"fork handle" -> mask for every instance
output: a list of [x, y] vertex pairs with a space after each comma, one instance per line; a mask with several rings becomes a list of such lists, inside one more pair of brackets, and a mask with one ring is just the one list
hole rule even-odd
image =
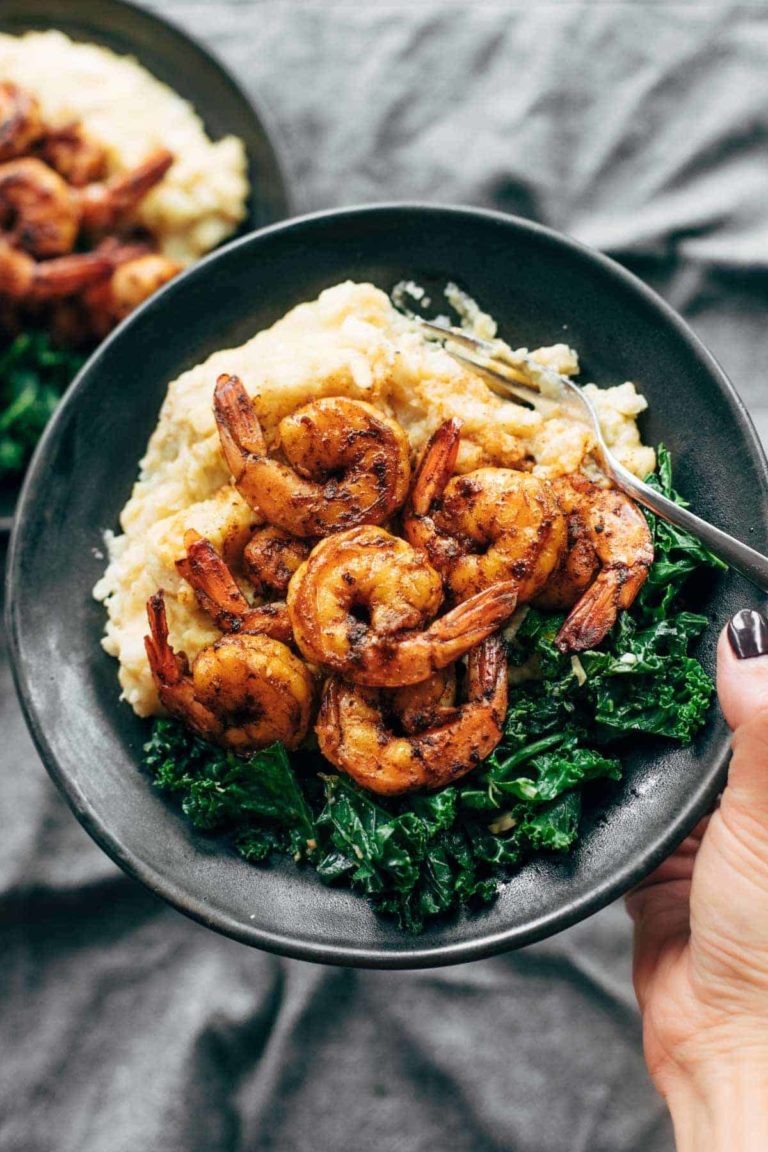
[[691, 533], [708, 549], [764, 592], [768, 592], [768, 557], [704, 520], [639, 480], [623, 467], [614, 466], [611, 470], [620, 486], [630, 494], [635, 500], [666, 521]]

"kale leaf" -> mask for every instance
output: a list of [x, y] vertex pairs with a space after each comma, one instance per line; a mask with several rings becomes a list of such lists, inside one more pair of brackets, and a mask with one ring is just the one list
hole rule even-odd
[[238, 848], [247, 859], [263, 859], [275, 847], [303, 856], [314, 847], [315, 831], [313, 816], [284, 746], [276, 743], [246, 758], [239, 757], [205, 743], [176, 721], [156, 720], [151, 740], [145, 745], [143, 765], [153, 775], [155, 785], [163, 792], [176, 795], [183, 811], [195, 827], [204, 830], [235, 829]]
[[495, 893], [495, 882], [490, 879], [485, 861], [476, 858], [469, 840], [457, 822], [457, 788], [448, 787], [439, 792], [385, 805], [347, 778], [334, 775], [325, 777], [326, 803], [316, 821], [325, 853], [317, 864], [318, 873], [327, 884], [343, 880], [368, 897], [376, 909], [396, 916], [401, 926], [411, 931], [420, 931], [426, 918], [458, 908], [467, 902], [486, 901]]
[[[706, 720], [713, 690], [713, 682], [689, 650], [709, 621], [682, 605], [688, 577], [702, 566], [717, 571], [724, 566], [692, 537], [647, 514], [656, 552], [647, 582], [630, 610], [622, 614], [600, 649], [581, 653], [577, 659], [560, 653], [553, 643], [564, 617], [530, 608], [509, 645], [511, 684], [503, 739], [492, 755], [470, 776], [437, 792], [391, 799], [372, 796], [346, 776], [328, 773], [328, 764], [309, 750], [289, 756], [278, 743], [245, 759], [207, 745], [175, 721], [157, 720], [143, 760], [158, 788], [175, 796], [196, 828], [230, 833], [236, 850], [255, 863], [275, 852], [308, 859], [325, 883], [347, 885], [366, 896], [377, 912], [395, 917], [403, 929], [418, 933], [429, 919], [493, 900], [500, 879], [534, 851], [568, 852], [578, 837], [584, 787], [594, 781], [615, 781], [621, 778], [620, 737], [643, 732], [688, 743]], [[669, 455], [661, 446], [658, 472], [650, 481], [675, 500]]]
[[688, 744], [705, 721], [714, 688], [713, 682], [696, 659], [688, 655], [688, 646], [709, 623], [706, 617], [683, 612], [647, 627], [638, 627], [632, 616], [627, 614], [611, 640], [610, 651], [583, 653], [581, 661], [587, 676], [586, 689], [593, 708], [594, 723], [602, 727], [607, 738], [634, 731], [669, 737]]
[[571, 848], [578, 836], [581, 811], [581, 793], [573, 790], [546, 805], [523, 814], [517, 830], [518, 837], [525, 840], [531, 849], [563, 852]]
[[29, 332], [18, 335], [0, 355], [0, 480], [22, 472], [62, 394], [84, 363], [85, 357], [82, 353], [54, 348], [45, 332]]
[[[666, 522], [647, 510], [646, 515], [653, 538], [654, 558], [648, 577], [631, 610], [633, 619], [644, 622], [665, 620], [679, 597], [685, 583], [691, 574], [702, 567], [722, 571], [727, 570], [727, 565], [708, 550], [691, 534]], [[683, 507], [688, 507], [688, 503], [673, 489], [671, 455], [663, 444], [657, 448], [657, 472], [646, 477], [646, 483]]]

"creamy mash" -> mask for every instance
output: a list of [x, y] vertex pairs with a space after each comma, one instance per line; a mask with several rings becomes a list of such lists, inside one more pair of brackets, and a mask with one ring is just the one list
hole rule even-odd
[[107, 148], [112, 172], [119, 172], [140, 163], [156, 148], [165, 147], [174, 154], [175, 162], [163, 182], [145, 198], [136, 218], [154, 234], [164, 255], [183, 263], [191, 262], [232, 234], [244, 217], [248, 190], [246, 157], [242, 141], [232, 135], [212, 143], [192, 105], [154, 77], [134, 59], [93, 44], [75, 42], [59, 31], [31, 32], [20, 37], [0, 33], [0, 80], [14, 82], [38, 97], [44, 120], [56, 128], [78, 119], [89, 133]]
[[[103, 647], [120, 661], [119, 675], [124, 697], [140, 716], [160, 710], [143, 647], [146, 599], [160, 588], [165, 589], [172, 645], [192, 658], [219, 635], [176, 570], [174, 560], [184, 555], [183, 534], [190, 527], [207, 536], [234, 564], [258, 518], [229, 483], [212, 411], [212, 397], [217, 376], [224, 372], [241, 376], [269, 442], [274, 443], [278, 422], [298, 406], [321, 396], [345, 396], [369, 401], [395, 417], [408, 433], [415, 459], [428, 436], [447, 418], [458, 415], [464, 424], [458, 469], [465, 472], [484, 465], [522, 467], [549, 478], [590, 466], [591, 435], [587, 427], [553, 417], [545, 420], [536, 412], [497, 397], [478, 376], [458, 364], [440, 346], [427, 344], [373, 285], [347, 282], [327, 290], [315, 301], [300, 305], [239, 348], [218, 352], [171, 383], [132, 494], [121, 515], [122, 534], [109, 539], [109, 565], [94, 594], [105, 602], [109, 616]], [[640, 477], [653, 470], [654, 451], [642, 445], [635, 420], [646, 404], [630, 382], [613, 388], [590, 388], [607, 441], [623, 464]], [[578, 372], [577, 354], [563, 344], [532, 353], [541, 361], [565, 374]]]

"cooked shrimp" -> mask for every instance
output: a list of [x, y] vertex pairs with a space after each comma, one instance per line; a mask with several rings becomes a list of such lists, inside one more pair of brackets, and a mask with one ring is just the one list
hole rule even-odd
[[78, 232], [80, 217], [75, 196], [63, 178], [37, 158], [27, 157], [7, 162], [0, 167], [0, 225], [9, 242], [38, 258], [61, 256], [73, 251]]
[[32, 94], [10, 82], [2, 82], [0, 86], [0, 163], [25, 154], [43, 132], [43, 128], [38, 101]]
[[111, 266], [108, 259], [95, 253], [72, 254], [45, 261], [36, 261], [31, 256], [0, 241], [0, 297], [23, 303], [71, 296], [82, 291], [89, 285], [110, 276]]
[[115, 322], [123, 319], [182, 270], [182, 265], [158, 253], [143, 255], [127, 261], [120, 262], [110, 281], [111, 297], [111, 313]]
[[107, 173], [107, 152], [104, 146], [86, 133], [81, 124], [74, 122], [58, 128], [46, 128], [35, 144], [34, 151], [38, 157], [63, 177], [70, 186], [81, 187], [94, 182], [103, 180]]
[[244, 550], [243, 559], [247, 573], [257, 594], [285, 596], [291, 577], [308, 556], [311, 550], [311, 544], [277, 528], [267, 526], [256, 530]]
[[265, 635], [246, 633], [225, 636], [199, 653], [190, 667], [184, 655], [175, 653], [169, 643], [163, 591], [149, 598], [147, 609], [151, 635], [145, 638], [145, 646], [152, 674], [160, 700], [169, 713], [182, 720], [200, 736], [237, 752], [245, 752], [266, 746], [279, 739], [288, 748], [296, 748], [305, 736], [310, 723], [314, 688], [312, 677], [303, 662], [283, 644]]
[[454, 599], [459, 601], [499, 581], [514, 581], [519, 603], [532, 599], [544, 586], [561, 559], [566, 546], [566, 522], [549, 481], [516, 470], [488, 467], [460, 476], [452, 476], [462, 427], [458, 420], [448, 420], [432, 436], [421, 463], [403, 520], [405, 535], [412, 544], [425, 550], [432, 564], [441, 572]]
[[79, 295], [58, 302], [48, 310], [48, 320], [50, 331], [58, 343], [72, 347], [84, 345], [103, 338], [115, 325], [119, 317], [114, 308], [114, 284], [116, 272], [122, 265], [137, 262], [142, 258], [153, 253], [152, 242], [140, 238], [124, 240], [109, 236], [94, 248], [92, 254], [108, 261], [111, 274], [103, 277], [93, 286], [86, 285]]
[[173, 163], [173, 154], [165, 149], [158, 149], [142, 163], [103, 182], [89, 184], [76, 190], [80, 213], [80, 224], [86, 232], [111, 232], [136, 210], [142, 200], [163, 178]]
[[558, 500], [568, 518], [569, 546], [565, 558], [538, 599], [539, 606], [552, 609], [572, 608], [554, 643], [563, 651], [580, 651], [598, 645], [614, 625], [619, 611], [630, 607], [645, 581], [654, 557], [652, 538], [644, 515], [628, 496], [618, 490], [600, 488], [579, 473], [553, 481]]
[[302, 538], [316, 538], [363, 523], [381, 524], [404, 503], [410, 479], [409, 447], [405, 433], [396, 422], [365, 402], [341, 398], [322, 399], [306, 405], [281, 421], [278, 439], [287, 464], [268, 456], [262, 432], [246, 390], [237, 376], [221, 375], [216, 383], [214, 408], [224, 455], [242, 497], [271, 524]]
[[154, 253], [146, 253], [127, 259], [113, 259], [115, 268], [111, 276], [88, 291], [84, 297], [85, 317], [92, 336], [100, 340], [136, 308], [181, 271], [181, 265], [160, 254]]
[[423, 788], [434, 789], [448, 784], [466, 775], [491, 753], [500, 741], [507, 702], [507, 670], [503, 644], [497, 636], [487, 639], [469, 654], [467, 676], [467, 703], [451, 710], [450, 718], [418, 734], [399, 736], [394, 734], [387, 719], [385, 694], [375, 689], [355, 687], [334, 676], [326, 684], [316, 727], [320, 750], [325, 757], [366, 789], [384, 795], [397, 795]]
[[436, 672], [429, 679], [419, 683], [390, 690], [390, 703], [392, 710], [406, 733], [411, 734], [435, 727], [452, 719], [456, 697], [456, 680], [455, 667], [451, 665]]
[[442, 598], [441, 579], [421, 552], [376, 526], [360, 526], [337, 534], [320, 542], [291, 580], [288, 592], [288, 609], [296, 645], [308, 661], [340, 673], [354, 683], [380, 687], [394, 687], [426, 681], [433, 672], [455, 661], [501, 626], [512, 615], [517, 601], [513, 584], [500, 582], [466, 601], [440, 619], [426, 626], [438, 611]]
[[144, 163], [105, 182], [92, 183], [80, 188], [70, 187], [62, 177], [39, 158], [29, 157], [10, 161], [0, 167], [0, 218], [4, 231], [12, 243], [39, 257], [63, 255], [73, 250], [80, 228], [90, 232], [100, 232], [114, 229], [137, 207], [141, 200], [163, 177], [173, 162], [172, 153], [160, 149]]
[[235, 580], [228, 566], [209, 541], [191, 529], [185, 536], [186, 557], [176, 561], [176, 568], [193, 589], [201, 606], [221, 630], [228, 633], [249, 632], [262, 633], [285, 644], [291, 644], [293, 638], [286, 604], [283, 602], [256, 607], [251, 606]]

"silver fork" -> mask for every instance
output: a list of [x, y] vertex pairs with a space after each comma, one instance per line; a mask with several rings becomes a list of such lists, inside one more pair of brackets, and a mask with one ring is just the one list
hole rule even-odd
[[538, 363], [525, 353], [513, 351], [500, 340], [487, 341], [471, 336], [462, 329], [442, 325], [411, 315], [412, 322], [425, 336], [440, 339], [449, 353], [456, 359], [482, 371], [491, 388], [501, 396], [512, 396], [532, 405], [547, 416], [557, 405], [591, 427], [602, 469], [612, 481], [635, 500], [666, 521], [691, 533], [708, 549], [764, 591], [768, 591], [768, 558], [749, 546], [682, 507], [637, 478], [616, 459], [605, 442], [594, 405], [580, 387], [568, 378]]

